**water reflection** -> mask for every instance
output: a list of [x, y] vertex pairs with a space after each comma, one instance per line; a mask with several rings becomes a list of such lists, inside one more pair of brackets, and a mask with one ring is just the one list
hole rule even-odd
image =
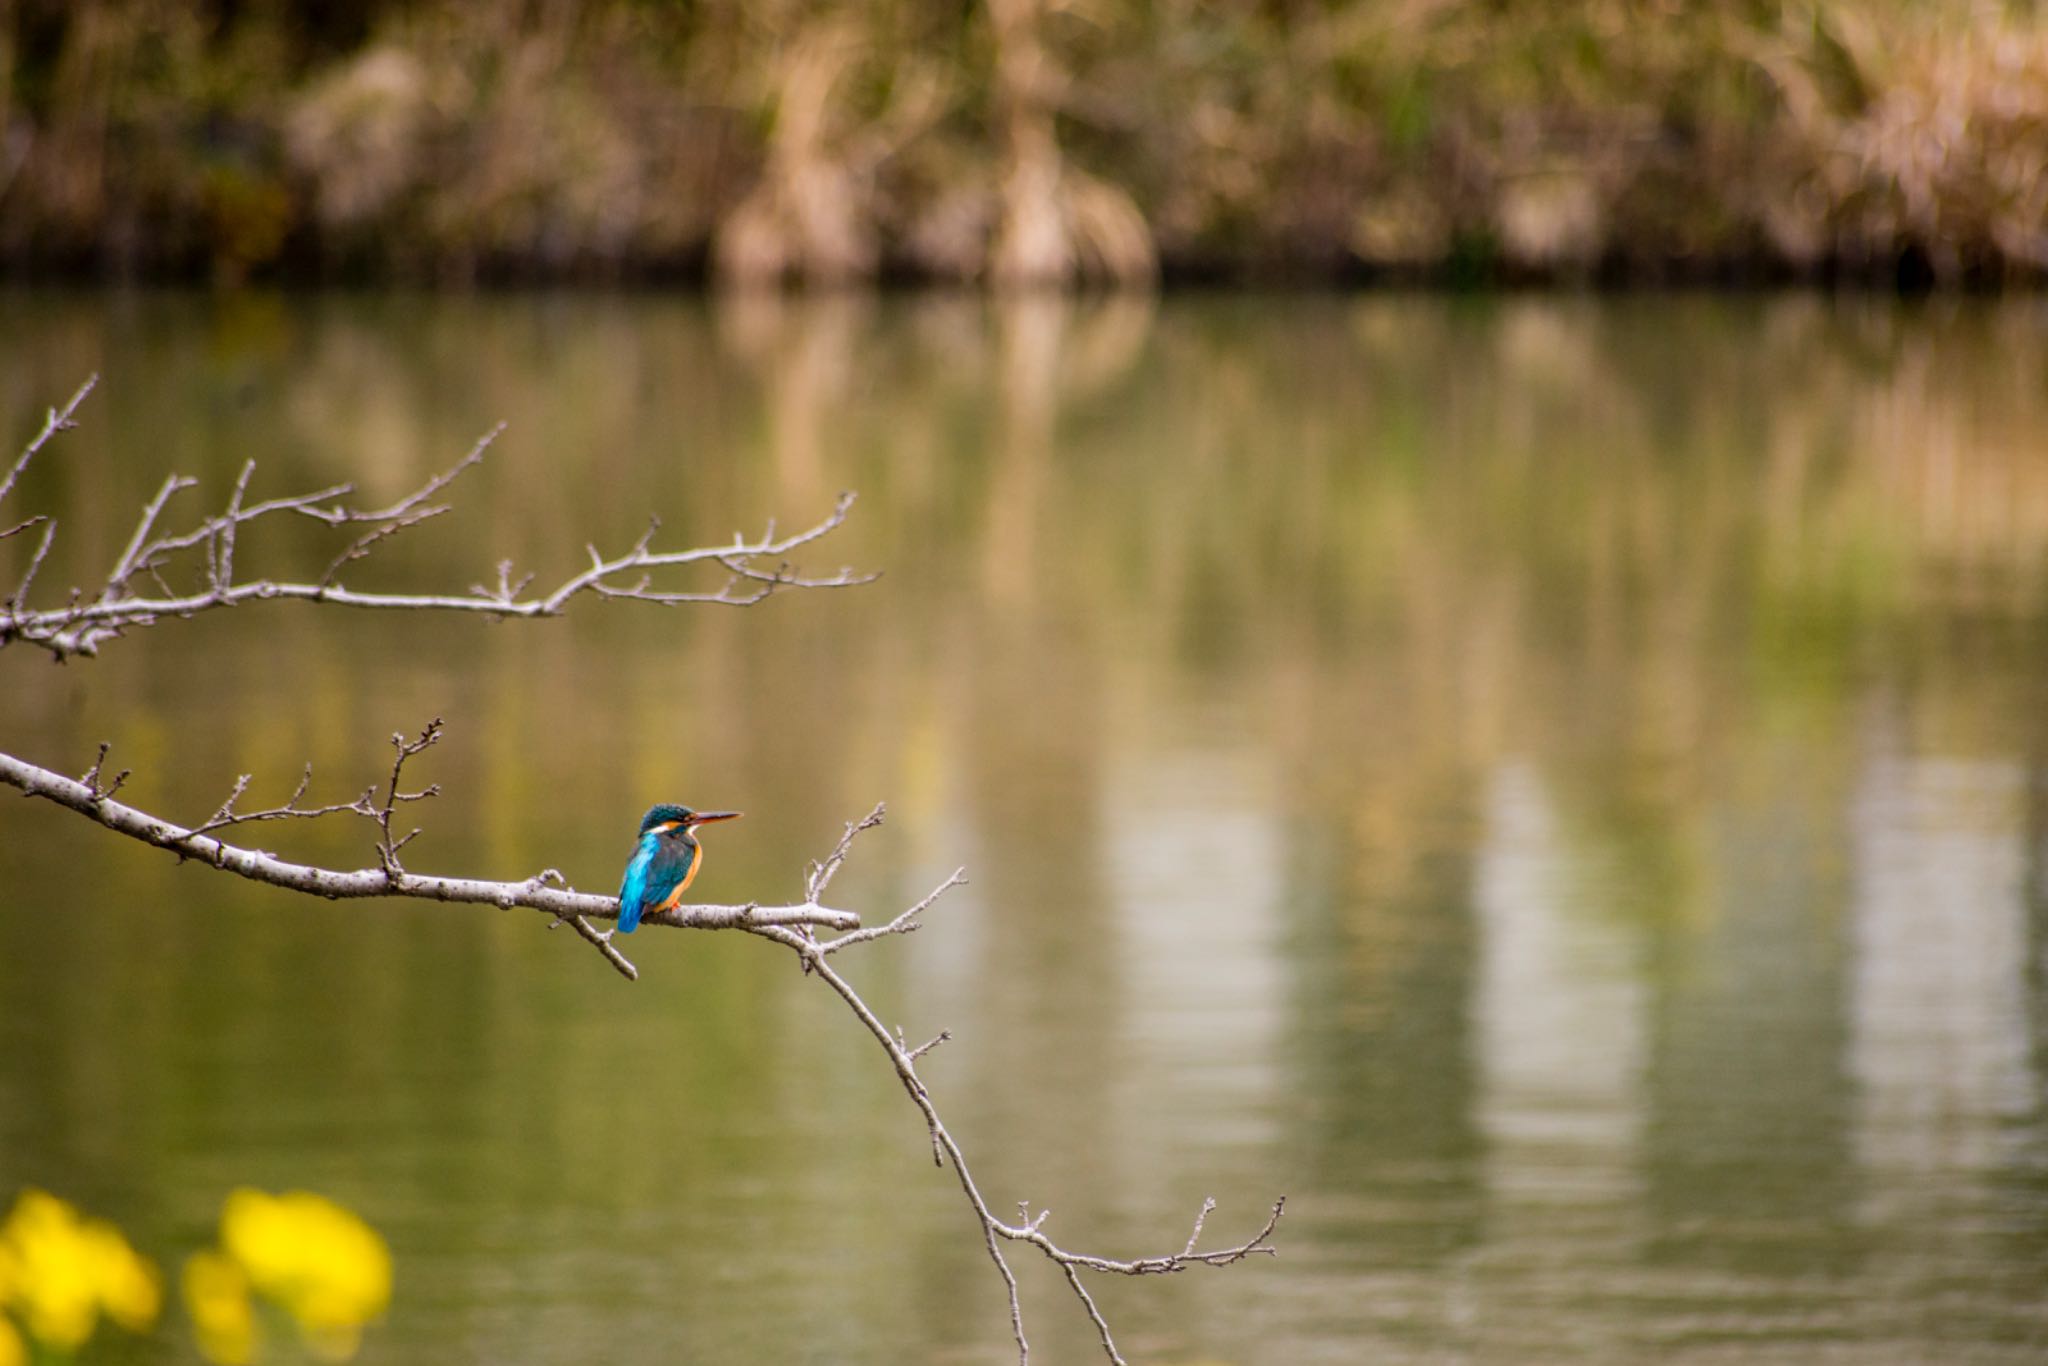
[[[858, 965], [888, 1019], [955, 1032], [932, 1077], [994, 1198], [1049, 1204], [1070, 1239], [1126, 1251], [1171, 1242], [1205, 1193], [1244, 1219], [1283, 1188], [1295, 1197], [1285, 1258], [1220, 1277], [1105, 1289], [1131, 1347], [1163, 1359], [1803, 1359], [1825, 1344], [1871, 1359], [2020, 1360], [2048, 1334], [2038, 1290], [2047, 1255], [2041, 645], [2048, 544], [2048, 313], [2039, 302], [1328, 299], [984, 300], [16, 296], [1, 301], [0, 419], [15, 433], [90, 368], [109, 376], [89, 421], [24, 491], [64, 521], [62, 577], [106, 560], [128, 529], [119, 504], [178, 467], [220, 488], [250, 453], [278, 489], [352, 476], [385, 496], [410, 487], [502, 416], [514, 425], [453, 512], [362, 580], [466, 586], [501, 558], [556, 576], [660, 516], [677, 537], [716, 538], [862, 491], [856, 520], [819, 559], [886, 568], [876, 588], [719, 615], [598, 609], [531, 630], [256, 611], [146, 634], [83, 666], [0, 659], [0, 735], [63, 767], [113, 738], [142, 800], [197, 817], [245, 770], [284, 784], [306, 757], [344, 795], [375, 774], [379, 736], [448, 714], [422, 866], [513, 874], [549, 863], [604, 886], [646, 802], [676, 795], [750, 812], [705, 875], [714, 896], [782, 896], [843, 820], [887, 795], [896, 821], [842, 880], [848, 899], [885, 906], [967, 862], [974, 880], [921, 934]], [[93, 839], [58, 813], [0, 804], [0, 1175], [65, 1189], [169, 1242], [207, 1222], [226, 1183], [324, 1184], [392, 1232], [401, 1288], [387, 1340], [399, 1358], [1004, 1360], [1000, 1294], [876, 1060], [782, 964], [716, 935], [647, 944], [649, 983], [628, 992], [535, 923], [468, 912], [307, 908]], [[1090, 1336], [1043, 1282], [1031, 1307], [1050, 1360], [1084, 1359]], [[324, 565], [313, 529], [295, 527], [248, 552]], [[306, 854], [360, 859], [359, 834], [309, 835]]]

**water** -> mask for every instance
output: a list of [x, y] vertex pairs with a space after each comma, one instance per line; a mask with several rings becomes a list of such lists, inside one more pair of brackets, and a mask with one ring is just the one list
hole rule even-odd
[[[748, 811], [707, 835], [706, 897], [787, 899], [848, 818], [890, 801], [833, 892], [872, 921], [968, 866], [923, 933], [850, 953], [845, 969], [911, 1037], [954, 1031], [925, 1074], [998, 1209], [1029, 1198], [1068, 1244], [1122, 1256], [1177, 1248], [1205, 1194], [1214, 1238], [1241, 1238], [1287, 1193], [1277, 1260], [1098, 1288], [1128, 1355], [1155, 1362], [2008, 1362], [2048, 1351], [2048, 988], [2042, 859], [2048, 832], [2048, 308], [2037, 300], [1214, 298], [1064, 302], [11, 294], [0, 300], [0, 428], [14, 444], [91, 369], [104, 386], [15, 500], [62, 521], [50, 585], [109, 563], [144, 496], [175, 468], [220, 499], [244, 457], [273, 494], [349, 477], [388, 500], [507, 418], [512, 427], [445, 517], [393, 544], [350, 582], [466, 589], [504, 557], [555, 580], [661, 517], [678, 544], [820, 516], [841, 487], [861, 492], [853, 520], [806, 561], [885, 570], [874, 586], [733, 611], [582, 602], [565, 621], [497, 626], [262, 606], [144, 632], [61, 669], [16, 648], [0, 660], [0, 734], [9, 750], [74, 773], [109, 739], [138, 804], [196, 821], [244, 771], [275, 801], [311, 759], [317, 795], [345, 800], [383, 771], [385, 736], [446, 716], [414, 868], [612, 886], [640, 810], [659, 798]], [[365, 1360], [995, 1362], [1012, 1359], [1000, 1282], [875, 1044], [775, 946], [737, 935], [641, 933], [635, 986], [531, 912], [295, 899], [118, 841], [53, 806], [0, 801], [0, 1189], [38, 1182], [110, 1217], [166, 1262], [202, 1241], [231, 1185], [312, 1186], [360, 1208], [393, 1242], [399, 1298]], [[1087, 1361], [1093, 1334], [1048, 1266], [1020, 1254], [1028, 1322], [1044, 1361]], [[368, 829], [267, 829], [251, 842], [351, 866], [368, 860]], [[336, 548], [313, 527], [276, 527], [241, 562], [316, 572]], [[175, 1322], [145, 1356], [187, 1360]]]

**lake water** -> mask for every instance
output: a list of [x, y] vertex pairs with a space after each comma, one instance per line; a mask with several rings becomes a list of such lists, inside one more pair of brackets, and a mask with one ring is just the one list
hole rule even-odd
[[[316, 798], [347, 800], [388, 768], [386, 736], [446, 717], [413, 869], [514, 879], [554, 865], [585, 889], [613, 888], [641, 810], [658, 799], [747, 811], [707, 834], [707, 900], [790, 900], [845, 821], [888, 799], [830, 898], [877, 921], [966, 865], [923, 931], [838, 960], [890, 1024], [954, 1036], [923, 1072], [997, 1210], [1028, 1198], [1068, 1245], [1120, 1256], [1177, 1250], [1204, 1195], [1212, 1239], [1238, 1240], [1286, 1193], [1277, 1259], [1096, 1287], [1128, 1355], [1143, 1362], [2021, 1362], [2048, 1350], [2048, 301], [1364, 296], [1089, 301], [39, 294], [0, 295], [0, 431], [10, 452], [90, 370], [103, 386], [5, 509], [59, 517], [50, 594], [116, 556], [139, 504], [174, 469], [217, 506], [246, 457], [264, 494], [348, 479], [389, 500], [510, 421], [447, 515], [393, 543], [349, 582], [464, 591], [503, 559], [558, 580], [660, 516], [676, 544], [819, 517], [842, 487], [861, 493], [851, 522], [803, 562], [884, 570], [873, 586], [732, 610], [582, 601], [565, 620], [506, 625], [263, 605], [142, 632], [64, 667], [14, 648], [0, 658], [3, 748], [75, 774], [108, 739], [135, 803], [197, 822], [242, 774], [280, 801], [310, 759]], [[777, 946], [741, 934], [641, 932], [635, 985], [533, 912], [296, 898], [120, 841], [55, 806], [0, 798], [0, 1201], [31, 1182], [81, 1201], [168, 1264], [204, 1240], [231, 1186], [312, 1187], [356, 1207], [391, 1239], [399, 1289], [364, 1361], [970, 1363], [1013, 1361], [1002, 1289], [963, 1201], [871, 1038]], [[1050, 1265], [1017, 1253], [1037, 1360], [1086, 1362], [1094, 1335]], [[353, 867], [370, 860], [367, 826], [249, 831], [254, 844]], [[247, 538], [243, 567], [316, 574], [336, 543], [296, 525]], [[189, 1360], [175, 1321], [142, 1357]], [[21, 572], [20, 537], [0, 548], [0, 583]]]

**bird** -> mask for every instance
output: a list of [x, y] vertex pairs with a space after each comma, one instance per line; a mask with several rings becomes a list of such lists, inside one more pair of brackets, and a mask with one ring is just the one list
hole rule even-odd
[[703, 865], [702, 847], [692, 832], [695, 826], [739, 817], [742, 813], [734, 811], [699, 812], [677, 804], [659, 804], [648, 810], [642, 819], [637, 843], [625, 870], [620, 888], [617, 933], [632, 933], [646, 914], [674, 908]]

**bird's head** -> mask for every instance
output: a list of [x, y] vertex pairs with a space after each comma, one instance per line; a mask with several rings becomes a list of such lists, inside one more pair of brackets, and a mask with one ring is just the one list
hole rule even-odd
[[644, 816], [639, 830], [642, 835], [654, 832], [669, 834], [688, 830], [700, 824], [737, 818], [743, 813], [732, 811], [701, 812], [677, 804], [660, 804], [651, 808]]

